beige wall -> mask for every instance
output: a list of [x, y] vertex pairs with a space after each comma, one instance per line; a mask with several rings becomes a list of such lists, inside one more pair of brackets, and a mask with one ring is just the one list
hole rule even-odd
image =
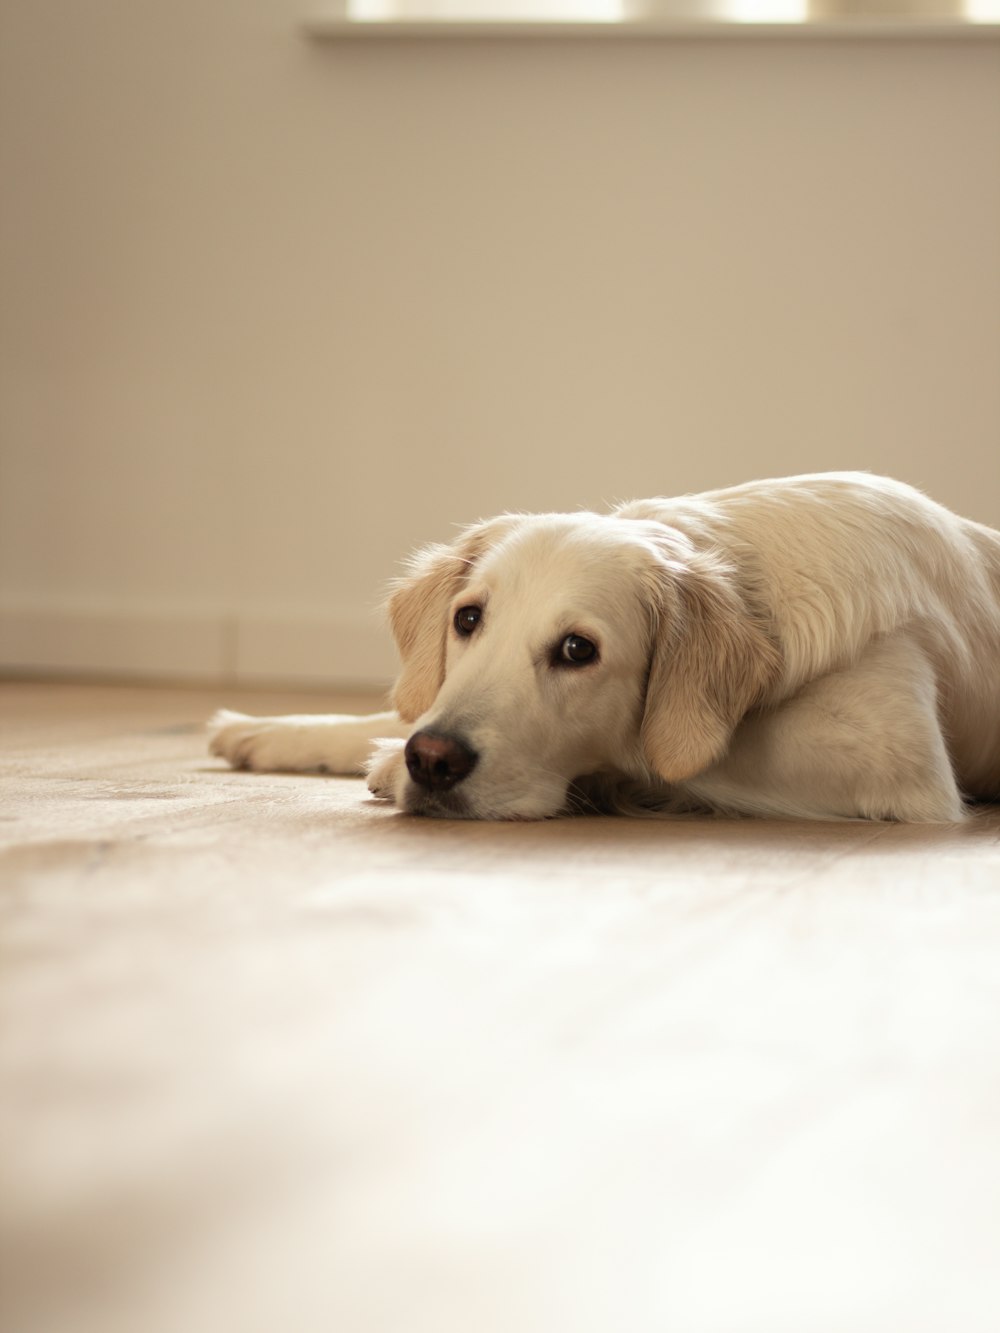
[[305, 0], [207, 0], [52, 7], [3, 1], [1, 90], [2, 468], [0, 480], [0, 655], [7, 662], [193, 674], [361, 679], [388, 673], [393, 658], [370, 608], [406, 548], [499, 508], [567, 508], [801, 470], [860, 467], [898, 474], [963, 512], [1000, 526], [1000, 42], [798, 41], [307, 43], [295, 29]]

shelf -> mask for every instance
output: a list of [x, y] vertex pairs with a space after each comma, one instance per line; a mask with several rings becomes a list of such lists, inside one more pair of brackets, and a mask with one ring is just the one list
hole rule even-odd
[[765, 36], [810, 36], [940, 38], [980, 38], [1000, 35], [1000, 0], [886, 0], [878, 7], [855, 0], [665, 0], [641, 5], [625, 0], [546, 0], [534, 5], [522, 0], [488, 0], [484, 3], [454, 0], [341, 0], [325, 5], [303, 21], [308, 34], [318, 39], [371, 38], [641, 38]]

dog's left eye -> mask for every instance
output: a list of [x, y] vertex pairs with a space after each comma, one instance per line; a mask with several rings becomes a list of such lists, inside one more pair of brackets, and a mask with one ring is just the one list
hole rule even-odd
[[475, 605], [470, 605], [459, 609], [455, 614], [453, 622], [456, 632], [463, 637], [467, 637], [472, 634], [482, 618], [482, 611], [480, 607]]
[[570, 634], [562, 642], [559, 649], [557, 659], [560, 664], [576, 666], [587, 664], [597, 658], [597, 649], [594, 643], [580, 635]]

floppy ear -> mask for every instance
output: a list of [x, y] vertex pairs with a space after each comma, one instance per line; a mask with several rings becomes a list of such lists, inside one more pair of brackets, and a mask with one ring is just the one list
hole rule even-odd
[[401, 659], [401, 671], [392, 693], [393, 706], [403, 721], [412, 722], [430, 707], [444, 680], [449, 607], [477, 559], [517, 521], [516, 516], [504, 516], [466, 528], [453, 545], [431, 545], [416, 552], [409, 562], [409, 574], [396, 582], [387, 603], [388, 617]]
[[702, 771], [724, 755], [733, 731], [746, 712], [759, 703], [778, 676], [782, 665], [779, 651], [749, 611], [726, 566], [709, 556], [692, 552], [681, 563], [670, 561], [664, 570], [666, 581], [653, 651], [640, 739], [649, 765], [666, 782], [680, 782]]

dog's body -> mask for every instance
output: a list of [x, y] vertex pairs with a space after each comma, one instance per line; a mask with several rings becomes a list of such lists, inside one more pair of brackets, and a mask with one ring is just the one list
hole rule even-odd
[[759, 482], [696, 496], [629, 503], [610, 514], [506, 516], [465, 529], [454, 544], [421, 552], [389, 601], [390, 618], [403, 661], [392, 713], [355, 717], [248, 718], [223, 712], [213, 722], [212, 750], [236, 765], [258, 769], [360, 771], [378, 740], [368, 785], [407, 812], [471, 818], [541, 818], [591, 802], [622, 810], [697, 809], [778, 817], [887, 819], [938, 822], [962, 819], [965, 799], [1000, 800], [1000, 533], [954, 515], [903, 483], [847, 472]]

